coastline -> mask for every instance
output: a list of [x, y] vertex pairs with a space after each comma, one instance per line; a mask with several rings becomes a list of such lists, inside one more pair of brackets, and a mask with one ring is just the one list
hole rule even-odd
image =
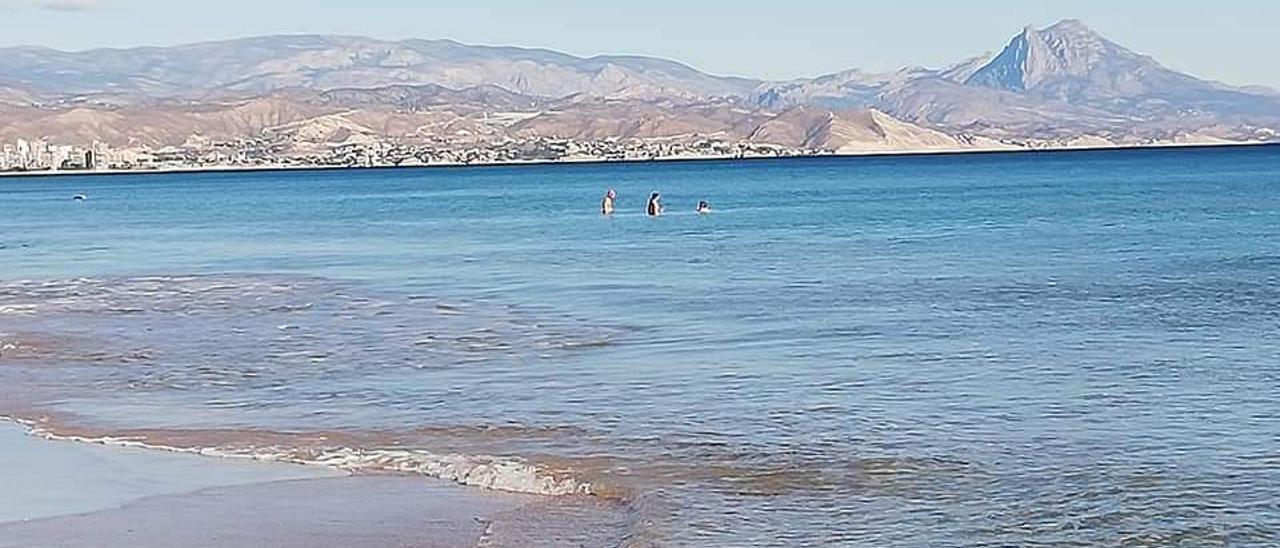
[[137, 548], [173, 546], [202, 547], [266, 546], [299, 547], [325, 544], [399, 547], [552, 546], [568, 540], [584, 544], [610, 543], [625, 535], [627, 520], [618, 503], [589, 497], [550, 497], [473, 488], [414, 474], [356, 474], [323, 467], [208, 456], [146, 447], [55, 439], [42, 435], [34, 423], [4, 418], [0, 425], [0, 483], [6, 486], [6, 496], [0, 500], [0, 548], [31, 546], [93, 547], [127, 546]]
[[111, 447], [44, 438], [34, 433], [30, 423], [3, 418], [0, 422], [0, 484], [5, 486], [6, 496], [0, 499], [0, 524], [30, 521], [106, 510], [143, 498], [197, 491], [202, 489], [287, 480], [300, 480], [339, 476], [338, 472], [317, 467], [242, 461], [209, 462], [199, 456], [178, 454], [133, 447]]
[[1180, 150], [1211, 149], [1229, 147], [1280, 147], [1279, 142], [1166, 143], [1110, 146], [1020, 147], [981, 147], [957, 149], [917, 149], [838, 152], [807, 155], [773, 156], [740, 156], [730, 155], [678, 156], [647, 159], [623, 159], [577, 158], [550, 160], [523, 160], [496, 162], [424, 164], [403, 166], [294, 165], [248, 166], [229, 165], [188, 167], [181, 166], [141, 169], [68, 170], [24, 171], [0, 171], [0, 178], [34, 178], [68, 176], [75, 177], [222, 173], [313, 172], [355, 170], [395, 170], [493, 168], [535, 166], [722, 162], [740, 162], [850, 158], [865, 158], [916, 157], [1012, 154], [1042, 154], [1147, 150]]

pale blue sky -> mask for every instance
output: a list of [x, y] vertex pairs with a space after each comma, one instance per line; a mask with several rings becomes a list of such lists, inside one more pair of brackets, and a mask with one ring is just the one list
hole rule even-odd
[[621, 53], [652, 55], [676, 59], [713, 73], [778, 78], [818, 75], [852, 67], [882, 71], [909, 64], [939, 67], [1001, 46], [1024, 25], [1044, 26], [1062, 18], [1079, 18], [1113, 40], [1186, 72], [1235, 84], [1262, 84], [1280, 88], [1280, 47], [1274, 37], [1280, 16], [1280, 2], [1265, 0], [1166, 1], [1148, 0], [935, 0], [859, 2], [851, 0], [732, 1], [658, 0], [464, 0], [436, 1], [382, 0], [232, 0], [210, 1], [139, 0], [0, 0], [0, 45], [34, 44], [69, 49], [167, 44], [275, 33], [343, 33], [389, 38], [452, 38], [463, 42], [545, 47], [582, 55]]

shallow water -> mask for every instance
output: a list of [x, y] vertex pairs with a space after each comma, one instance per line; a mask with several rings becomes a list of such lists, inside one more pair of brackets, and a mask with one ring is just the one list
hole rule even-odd
[[[899, 545], [1272, 545], [1280, 541], [1280, 436], [1273, 399], [1280, 384], [1280, 149], [1273, 147], [708, 163], [0, 179], [0, 384], [62, 418], [64, 428], [348, 466], [414, 470], [496, 488], [623, 497], [635, 506], [634, 541], [678, 545], [810, 544]], [[640, 215], [644, 196], [660, 188], [671, 213], [657, 220]], [[619, 189], [619, 216], [600, 218], [596, 202], [607, 186]], [[690, 213], [701, 197], [717, 207], [711, 216]]]

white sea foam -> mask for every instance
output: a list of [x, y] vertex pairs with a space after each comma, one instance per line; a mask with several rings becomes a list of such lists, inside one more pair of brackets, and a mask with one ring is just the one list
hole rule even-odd
[[5, 418], [25, 427], [30, 434], [43, 439], [194, 454], [213, 457], [320, 466], [351, 472], [376, 471], [418, 474], [455, 482], [462, 485], [510, 492], [552, 496], [593, 494], [592, 484], [569, 478], [558, 478], [519, 458], [480, 455], [441, 454], [409, 449], [365, 449], [346, 447], [309, 448], [303, 449], [276, 446], [250, 447], [180, 447], [151, 443], [135, 438], [106, 436], [94, 437], [58, 434], [32, 422]]
[[37, 304], [22, 304], [0, 305], [0, 315], [32, 315], [36, 313], [37, 309]]

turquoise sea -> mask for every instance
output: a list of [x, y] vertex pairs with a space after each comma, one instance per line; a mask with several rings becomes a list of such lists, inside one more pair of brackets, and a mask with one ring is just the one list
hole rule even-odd
[[[52, 413], [63, 425], [234, 454], [255, 452], [358, 468], [411, 470], [487, 487], [548, 493], [591, 493], [623, 508], [623, 543], [682, 546], [811, 545], [890, 546], [1275, 546], [1280, 534], [1280, 147], [1223, 148], [548, 166], [0, 178], [0, 344], [0, 401], [13, 413]], [[651, 190], [661, 190], [669, 213], [657, 219], [642, 214]], [[608, 187], [618, 189], [618, 215], [599, 216], [599, 199]], [[698, 199], [711, 201], [713, 214], [693, 214]]]

